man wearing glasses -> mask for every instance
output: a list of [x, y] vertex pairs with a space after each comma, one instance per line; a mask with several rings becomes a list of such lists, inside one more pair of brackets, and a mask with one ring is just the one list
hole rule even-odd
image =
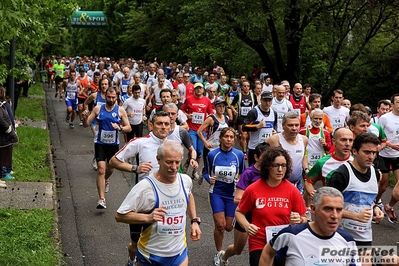
[[190, 82], [190, 74], [188, 73], [184, 73], [183, 76], [183, 83], [180, 83], [177, 87], [177, 92], [178, 90], [180, 95], [179, 99], [178, 99], [181, 104], [183, 104], [185, 100], [189, 97], [193, 95], [194, 91], [194, 84]]

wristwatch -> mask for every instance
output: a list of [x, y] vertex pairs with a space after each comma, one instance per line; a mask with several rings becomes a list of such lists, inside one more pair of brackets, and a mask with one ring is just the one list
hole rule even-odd
[[131, 172], [136, 173], [137, 173], [138, 166], [136, 165], [132, 165]]
[[200, 217], [197, 217], [191, 220], [191, 224], [193, 224], [195, 222], [199, 225], [201, 224], [201, 220]]

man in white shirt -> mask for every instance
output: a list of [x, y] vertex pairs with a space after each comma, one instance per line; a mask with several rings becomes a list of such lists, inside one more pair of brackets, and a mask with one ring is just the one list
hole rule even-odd
[[345, 127], [350, 116], [349, 113], [349, 109], [341, 105], [344, 98], [343, 97], [343, 91], [338, 89], [333, 92], [333, 94], [332, 98], [333, 104], [330, 106], [326, 107], [323, 109], [324, 113], [328, 115], [331, 124], [334, 130], [341, 127]]
[[281, 85], [276, 87], [276, 95], [273, 99], [271, 108], [275, 111], [277, 112], [277, 131], [279, 134], [282, 130], [282, 121], [284, 114], [290, 111], [293, 111], [293, 107], [291, 102], [285, 98], [286, 92], [286, 88]]

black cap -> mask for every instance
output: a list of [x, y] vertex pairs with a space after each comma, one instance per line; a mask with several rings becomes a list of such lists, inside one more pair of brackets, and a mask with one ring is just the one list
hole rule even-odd
[[223, 103], [226, 107], [227, 106], [227, 102], [222, 99], [218, 98], [220, 99], [215, 100], [213, 104], [215, 105], [213, 106], [216, 106]]
[[369, 106], [365, 106], [365, 107], [369, 114], [372, 114], [373, 113], [371, 108]]
[[271, 92], [263, 92], [261, 95], [261, 99], [273, 99], [273, 96]]

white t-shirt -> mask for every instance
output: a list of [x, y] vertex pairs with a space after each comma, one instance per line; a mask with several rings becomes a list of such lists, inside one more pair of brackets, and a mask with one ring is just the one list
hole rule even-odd
[[[151, 131], [150, 134], [144, 137], [133, 139], [126, 144], [122, 149], [115, 154], [115, 157], [122, 162], [126, 162], [131, 157], [134, 161], [137, 154], [139, 155], [139, 165], [144, 162], [151, 162], [152, 168], [150, 172], [151, 173], [158, 171], [159, 167], [158, 161], [156, 158], [156, 152], [160, 145], [162, 144], [163, 140], [156, 137]], [[148, 174], [142, 173], [138, 175], [138, 181], [142, 180]]]
[[[138, 243], [138, 248], [144, 256], [148, 253], [158, 256], [164, 257], [175, 256], [182, 252], [187, 245], [185, 231], [186, 217], [186, 213], [188, 205], [188, 198], [192, 190], [192, 180], [188, 175], [182, 174], [177, 174], [176, 181], [170, 184], [161, 183], [152, 174], [148, 177], [151, 181], [147, 180], [143, 180], [133, 187], [117, 211], [119, 214], [125, 214], [133, 211], [137, 213], [147, 213], [153, 210], [154, 207], [159, 207], [163, 206], [168, 210], [168, 214], [165, 214], [164, 222], [155, 222], [149, 227], [145, 229], [144, 234], [146, 234], [148, 239], [141, 239]], [[157, 191], [158, 197], [155, 196], [154, 189]], [[158, 206], [154, 206], [157, 199], [158, 201]], [[173, 233], [169, 232], [173, 229]]]
[[[386, 135], [388, 141], [393, 144], [398, 144], [399, 142], [399, 116], [394, 115], [392, 112], [390, 112], [383, 115], [379, 118], [379, 123], [384, 131]], [[388, 158], [395, 158], [399, 157], [399, 151], [393, 149], [387, 146], [387, 147], [382, 150], [379, 154], [380, 156]]]
[[144, 113], [143, 112], [144, 107], [145, 109], [146, 104], [145, 100], [141, 98], [136, 99], [133, 97], [129, 97], [123, 104], [123, 108], [125, 109], [128, 114], [134, 113], [134, 114], [133, 118], [128, 116], [129, 123], [132, 125], [139, 125], [142, 121]]
[[323, 112], [327, 115], [334, 130], [337, 128], [344, 127], [346, 126], [346, 122], [347, 122], [350, 116], [349, 113], [349, 109], [343, 106], [342, 106], [338, 109], [337, 109], [333, 106], [328, 106], [323, 109]]
[[272, 92], [273, 90], [273, 85], [270, 84], [268, 85], [263, 84], [262, 89], [262, 93], [265, 92]]

